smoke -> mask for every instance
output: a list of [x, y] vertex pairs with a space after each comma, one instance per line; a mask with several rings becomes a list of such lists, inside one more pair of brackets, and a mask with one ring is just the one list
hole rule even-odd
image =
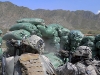
[[53, 45], [51, 40], [49, 39], [43, 39], [45, 43], [45, 52], [56, 52], [57, 50], [58, 49], [54, 48], [54, 45]]

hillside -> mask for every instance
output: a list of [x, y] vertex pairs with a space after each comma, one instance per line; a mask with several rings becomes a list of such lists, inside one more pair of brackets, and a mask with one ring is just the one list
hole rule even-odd
[[8, 28], [16, 23], [16, 20], [23, 18], [40, 18], [44, 19], [46, 24], [48, 24], [55, 23], [60, 24], [65, 27], [69, 29], [75, 29], [90, 30], [100, 30], [100, 25], [99, 27], [100, 21], [100, 14], [94, 14], [93, 12], [89, 11], [79, 10], [75, 11], [63, 10], [62, 9], [56, 10], [48, 10], [40, 9], [32, 10], [26, 7], [20, 6], [22, 7], [13, 4], [7, 1], [8, 2], [0, 2], [0, 29], [3, 29], [1, 30], [5, 29], [7, 30]]

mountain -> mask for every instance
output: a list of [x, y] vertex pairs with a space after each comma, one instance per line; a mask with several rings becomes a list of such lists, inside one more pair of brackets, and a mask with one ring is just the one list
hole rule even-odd
[[61, 25], [69, 29], [80, 29], [87, 30], [85, 29], [90, 30], [100, 30], [100, 14], [94, 14], [93, 12], [89, 11], [79, 10], [75, 11], [63, 10], [62, 9], [56, 10], [48, 10], [40, 9], [32, 10], [26, 7], [20, 6], [15, 5], [8, 1], [4, 2], [0, 2], [0, 29], [8, 29], [8, 28], [16, 23], [16, 20], [18, 20], [22, 18], [40, 18], [44, 19], [44, 20], [47, 25], [52, 23], [56, 23]]

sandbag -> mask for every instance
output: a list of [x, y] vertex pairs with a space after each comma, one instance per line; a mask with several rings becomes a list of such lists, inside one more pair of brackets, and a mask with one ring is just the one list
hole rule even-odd
[[57, 34], [61, 37], [62, 36], [67, 36], [69, 34], [70, 30], [66, 28], [63, 28], [57, 32], [60, 34]]
[[81, 31], [77, 30], [71, 30], [68, 35], [68, 38], [69, 36], [70, 40], [81, 41], [84, 36], [84, 35]]
[[49, 28], [46, 28], [46, 36], [49, 36], [50, 38], [58, 36], [58, 32], [51, 27], [47, 27]]
[[95, 46], [94, 42], [89, 41], [89, 42], [84, 43], [83, 45], [85, 46], [94, 47]]
[[91, 50], [95, 50], [95, 46], [94, 42], [88, 41], [90, 42], [87, 42], [83, 44], [80, 45], [91, 47], [90, 48]]
[[42, 33], [43, 37], [51, 38], [55, 36], [58, 36], [58, 34], [56, 30], [55, 31], [52, 27], [48, 27], [39, 25], [37, 27], [40, 31]]
[[53, 37], [58, 37], [58, 33], [57, 30], [54, 30], [54, 34]]
[[100, 34], [97, 34], [95, 37], [96, 42], [97, 41], [100, 41]]
[[16, 23], [31, 23], [37, 25], [42, 24], [40, 25], [44, 25], [45, 24], [43, 19], [37, 18], [24, 18], [16, 21], [18, 22]]
[[69, 43], [70, 49], [71, 50], [73, 51], [76, 50], [77, 47], [80, 46], [80, 41], [75, 41], [71, 40]]
[[100, 49], [100, 41], [99, 41], [97, 42], [96, 43], [96, 48]]
[[86, 43], [90, 41], [90, 42], [94, 42], [95, 41], [95, 37], [93, 36], [84, 36], [81, 42], [82, 44]]
[[79, 46], [81, 41], [79, 42], [80, 41], [75, 41], [71, 40], [70, 42], [70, 46], [72, 47], [76, 47]]
[[18, 40], [23, 40], [21, 39], [26, 38], [30, 36], [30, 32], [27, 31], [22, 29], [23, 30], [19, 30], [11, 31], [7, 33], [3, 36], [3, 40], [9, 40], [13, 39]]
[[68, 43], [68, 36], [61, 36], [60, 39], [61, 39], [61, 43]]
[[42, 33], [43, 37], [45, 35], [46, 31], [46, 27], [41, 25], [37, 25], [38, 30]]
[[62, 25], [58, 24], [50, 24], [48, 25], [47, 26], [47, 27], [51, 27], [57, 30], [62, 29], [64, 27]]
[[28, 31], [32, 34], [36, 34], [36, 33], [38, 30], [36, 26], [31, 24], [32, 23], [18, 23], [14, 25], [8, 30], [12, 31], [17, 30], [24, 29]]
[[38, 30], [36, 34], [37, 36], [42, 37], [42, 33]]
[[54, 67], [55, 68], [56, 68], [64, 64], [62, 60], [58, 57], [54, 54], [56, 53], [51, 52], [43, 55], [47, 56], [45, 57], [49, 57], [48, 58], [51, 62]]
[[58, 32], [62, 30], [61, 29], [64, 27], [62, 25], [56, 24], [50, 24], [46, 26], [48, 27], [48, 28], [53, 30], [54, 34], [54, 36], [58, 36]]

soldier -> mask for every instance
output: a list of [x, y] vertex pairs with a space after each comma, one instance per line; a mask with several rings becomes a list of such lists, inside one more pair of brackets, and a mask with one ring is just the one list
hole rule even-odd
[[77, 47], [75, 51], [72, 55], [71, 62], [68, 62], [62, 66], [61, 66], [56, 69], [57, 75], [100, 75], [100, 61], [92, 60], [92, 52], [90, 48], [86, 46], [79, 46], [78, 49]]
[[16, 40], [11, 40], [12, 43], [13, 41], [13, 46], [15, 47], [14, 51], [15, 49], [15, 55], [13, 56], [3, 57], [2, 62], [2, 75], [41, 75], [39, 74], [44, 75], [56, 75], [56, 74], [55, 70], [53, 66], [50, 62], [48, 58], [43, 55], [42, 54], [43, 50], [44, 52], [44, 47], [45, 45], [43, 39], [36, 35], [32, 35], [32, 36], [26, 39], [18, 41]]

